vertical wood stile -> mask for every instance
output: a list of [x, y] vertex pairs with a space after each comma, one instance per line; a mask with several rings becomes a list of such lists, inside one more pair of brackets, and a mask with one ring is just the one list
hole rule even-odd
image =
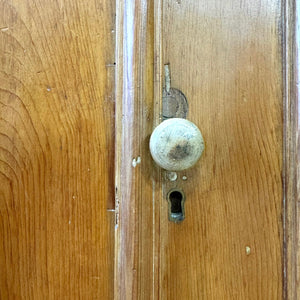
[[284, 56], [284, 116], [284, 168], [283, 172], [284, 192], [284, 291], [284, 299], [297, 300], [300, 293], [299, 280], [299, 236], [300, 232], [299, 211], [299, 186], [300, 182], [299, 177], [299, 156], [300, 152], [299, 143], [299, 41], [299, 12], [300, 6], [298, 1], [290, 0], [285, 2], [283, 17], [284, 16], [283, 28], [284, 36], [283, 50]]
[[116, 194], [115, 254], [115, 299], [134, 299], [146, 297], [152, 299], [157, 299], [158, 288], [159, 244], [159, 230], [160, 172], [153, 165], [148, 146], [153, 126], [159, 122], [161, 86], [161, 45], [158, 41], [161, 37], [160, 29], [153, 25], [161, 18], [159, 7], [162, 3], [158, 1], [135, 0], [137, 1], [117, 1], [117, 11], [116, 72], [116, 156], [115, 160], [116, 170], [115, 182]]

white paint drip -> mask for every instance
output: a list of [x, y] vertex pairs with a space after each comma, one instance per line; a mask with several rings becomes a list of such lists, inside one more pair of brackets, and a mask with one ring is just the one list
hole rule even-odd
[[246, 255], [250, 255], [251, 253], [251, 248], [248, 246], [246, 246]]
[[141, 158], [139, 155], [138, 157], [133, 159], [132, 161], [132, 165], [134, 168], [139, 164], [141, 163]]

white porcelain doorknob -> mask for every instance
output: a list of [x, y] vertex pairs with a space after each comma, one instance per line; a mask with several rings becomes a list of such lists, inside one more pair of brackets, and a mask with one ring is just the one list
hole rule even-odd
[[195, 124], [185, 119], [177, 118], [171, 118], [158, 125], [153, 132], [150, 139], [150, 152], [155, 162], [164, 169], [171, 171], [179, 171], [187, 169], [193, 166], [198, 161], [204, 150], [204, 141], [201, 132]]

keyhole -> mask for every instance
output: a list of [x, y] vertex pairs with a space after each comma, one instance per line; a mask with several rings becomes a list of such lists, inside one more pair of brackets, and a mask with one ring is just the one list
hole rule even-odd
[[183, 221], [185, 217], [184, 210], [184, 202], [185, 198], [183, 192], [178, 190], [172, 190], [168, 193], [169, 213], [169, 220], [175, 222], [175, 223]]

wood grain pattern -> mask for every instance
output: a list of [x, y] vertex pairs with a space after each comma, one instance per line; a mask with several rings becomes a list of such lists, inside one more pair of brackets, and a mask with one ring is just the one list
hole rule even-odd
[[300, 23], [299, 18], [300, 6], [298, 1], [285, 1], [284, 11], [284, 41], [283, 46], [284, 72], [284, 166], [283, 170], [284, 188], [284, 299], [298, 299], [300, 294], [300, 288], [299, 284], [300, 276], [300, 254], [299, 199], [299, 194], [300, 182], [299, 177], [300, 171], [299, 154], [300, 156], [299, 133], [299, 41], [299, 37]]
[[114, 157], [113, 144], [114, 121], [113, 116], [114, 98], [113, 94], [114, 74], [114, 3], [110, 1], [37, 1], [5, 0], [0, 2], [0, 175], [0, 299], [113, 299], [113, 212], [107, 212], [107, 207], [113, 208], [113, 165]]
[[116, 219], [115, 252], [115, 299], [158, 299], [158, 294], [156, 274], [157, 274], [156, 235], [158, 223], [154, 214], [158, 201], [155, 177], [158, 173], [153, 166], [149, 149], [149, 140], [153, 127], [153, 70], [154, 53], [153, 44], [153, 3], [145, 0], [129, 1], [117, 1], [117, 51], [116, 86]]
[[281, 1], [173, 1], [165, 0], [163, 4], [163, 64], [169, 63], [171, 74], [171, 86], [180, 89], [187, 97], [190, 109], [188, 119], [195, 123], [203, 133], [206, 149], [197, 167], [180, 174], [187, 176], [187, 181], [176, 183], [186, 192], [186, 219], [180, 226], [166, 222], [167, 203], [163, 200], [161, 208], [161, 246], [160, 299], [282, 299], [282, 184], [281, 180], [282, 160], [282, 80], [281, 41]]
[[160, 171], [153, 163], [149, 149], [149, 140], [154, 127], [159, 123], [161, 99], [161, 56], [154, 57], [154, 36], [160, 36], [161, 32], [154, 29], [154, 19], [160, 20], [161, 15], [154, 14], [154, 9], [160, 7], [161, 1], [154, 2], [143, 0], [117, 2], [117, 51], [116, 86], [116, 213], [115, 258], [115, 299], [159, 299], [159, 281], [158, 277], [159, 269], [159, 239], [160, 229], [159, 208], [161, 200], [161, 188]]
[[[150, 2], [135, 0], [122, 2], [117, 10], [118, 21], [117, 47], [116, 184], [117, 197], [115, 287], [115, 299], [280, 299], [282, 295], [282, 183], [281, 179], [282, 163], [282, 102], [281, 1], [171, 1], [167, 0]], [[184, 92], [190, 104], [189, 119], [198, 125], [203, 134], [206, 144], [205, 153], [196, 167], [185, 172], [180, 172], [177, 182], [169, 183], [164, 171], [160, 172], [150, 158], [147, 138], [151, 132], [151, 122], [156, 126], [161, 120], [161, 105], [163, 64], [170, 64], [172, 86]], [[168, 222], [166, 194], [170, 187], [181, 187], [186, 193], [186, 220], [179, 225]], [[142, 164], [132, 164], [139, 156]], [[182, 180], [182, 176], [187, 176], [187, 181]], [[155, 79], [152, 85], [151, 76]]]

